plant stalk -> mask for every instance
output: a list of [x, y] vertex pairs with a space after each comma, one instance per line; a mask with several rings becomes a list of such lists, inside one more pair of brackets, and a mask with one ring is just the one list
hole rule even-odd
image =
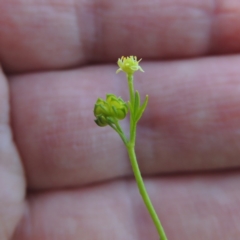
[[143, 200], [150, 215], [153, 221], [161, 240], [167, 240], [167, 237], [161, 223], [155, 210], [150, 199], [144, 184], [140, 171], [137, 161], [134, 147], [132, 144], [128, 144], [128, 146], [127, 148], [129, 156], [133, 171], [137, 184], [138, 188]]
[[[138, 188], [143, 200], [150, 215], [153, 221], [161, 240], [167, 240], [167, 237], [161, 223], [155, 210], [150, 199], [143, 181], [136, 157], [135, 151], [136, 131], [137, 123], [134, 118], [135, 113], [131, 111], [130, 118], [130, 138], [126, 145], [131, 164]], [[134, 109], [135, 99], [135, 94], [133, 82], [133, 75], [127, 75], [129, 91], [130, 99], [130, 103], [132, 107], [132, 109]]]

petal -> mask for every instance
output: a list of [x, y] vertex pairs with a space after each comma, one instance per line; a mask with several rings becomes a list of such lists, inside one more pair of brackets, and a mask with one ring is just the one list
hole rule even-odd
[[120, 72], [121, 71], [123, 70], [120, 68], [116, 71], [116, 74]]

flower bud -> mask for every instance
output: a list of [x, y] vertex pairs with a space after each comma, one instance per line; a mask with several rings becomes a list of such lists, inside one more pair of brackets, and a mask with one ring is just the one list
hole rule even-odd
[[114, 119], [121, 120], [125, 118], [128, 112], [128, 107], [126, 103], [119, 97], [120, 98], [117, 97], [113, 94], [107, 94], [106, 97], [106, 101], [100, 98], [97, 101], [94, 108], [94, 114], [96, 118], [95, 123], [99, 126], [105, 126], [109, 124], [113, 124], [114, 123]]
[[113, 94], [107, 94], [106, 99], [109, 104], [111, 107], [112, 112], [112, 116], [120, 120], [124, 119], [126, 116], [128, 112], [128, 107], [126, 103], [124, 102], [122, 98], [118, 97], [118, 98]]
[[111, 110], [111, 108], [108, 103], [104, 100], [100, 98], [98, 98], [94, 108], [94, 113], [95, 117], [97, 117], [101, 115], [105, 116], [109, 116], [109, 114]]

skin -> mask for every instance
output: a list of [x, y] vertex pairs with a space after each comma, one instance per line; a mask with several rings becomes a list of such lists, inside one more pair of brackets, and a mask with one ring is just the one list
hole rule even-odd
[[[143, 97], [149, 93], [149, 105], [138, 126], [136, 151], [149, 194], [170, 240], [235, 240], [240, 238], [240, 187], [240, 129], [240, 2], [236, 0], [175, 0], [101, 1], [14, 0], [10, 1], [0, 0], [0, 160], [0, 240], [107, 240], [133, 240], [158, 239], [156, 231], [139, 195], [123, 143], [110, 127], [100, 128], [95, 125], [92, 111], [96, 99], [110, 92], [128, 99], [127, 84], [123, 73], [115, 74], [117, 58], [123, 55], [136, 55], [144, 59], [140, 64], [146, 73], [135, 73], [135, 86]], [[127, 119], [122, 128], [127, 129]]]

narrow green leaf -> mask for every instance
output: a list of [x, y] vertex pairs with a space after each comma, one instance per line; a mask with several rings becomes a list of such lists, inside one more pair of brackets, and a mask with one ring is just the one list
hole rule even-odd
[[140, 106], [140, 96], [138, 91], [136, 91], [135, 94], [134, 110], [135, 114], [136, 114]]
[[140, 120], [138, 119], [140, 119], [142, 115], [145, 110], [148, 103], [148, 96], [147, 94], [144, 102], [140, 108], [139, 109], [135, 117], [135, 120], [136, 122]]
[[144, 112], [148, 103], [148, 95], [146, 95], [143, 105], [141, 107], [143, 111]]

